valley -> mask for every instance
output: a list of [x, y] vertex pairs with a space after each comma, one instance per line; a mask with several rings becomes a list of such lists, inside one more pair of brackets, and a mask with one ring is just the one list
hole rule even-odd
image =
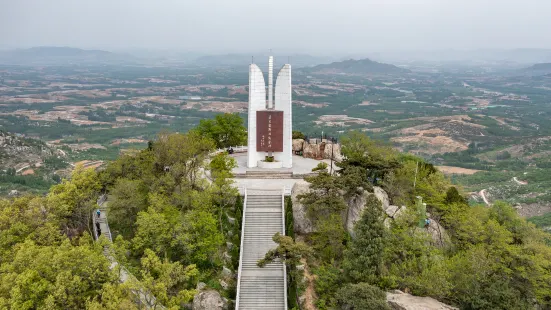
[[[551, 195], [547, 190], [551, 184], [548, 176], [551, 170], [551, 74], [539, 69], [530, 71], [505, 68], [480, 69], [446, 66], [435, 68], [430, 72], [406, 65], [393, 66], [365, 59], [357, 63], [353, 60], [311, 67], [294, 68], [293, 88], [293, 127], [310, 137], [339, 137], [349, 130], [361, 130], [376, 139], [386, 141], [399, 150], [420, 156], [440, 167], [456, 183], [471, 193], [472, 203], [485, 203], [479, 192], [485, 188], [488, 201], [505, 200], [517, 206], [523, 215], [529, 217], [537, 215], [551, 206]], [[144, 65], [86, 64], [75, 66], [0, 66], [0, 130], [43, 145], [42, 149], [30, 149], [28, 158], [11, 158], [9, 153], [3, 155], [1, 165], [4, 180], [15, 169], [16, 182], [3, 181], [0, 192], [5, 195], [14, 189], [44, 192], [48, 186], [67, 176], [76, 163], [86, 161], [98, 167], [122, 153], [144, 148], [161, 131], [184, 132], [196, 126], [202, 118], [210, 118], [219, 113], [233, 113], [246, 114], [248, 95], [246, 74], [247, 64], [226, 66], [193, 65], [169, 67]], [[35, 178], [38, 186], [21, 180]]]

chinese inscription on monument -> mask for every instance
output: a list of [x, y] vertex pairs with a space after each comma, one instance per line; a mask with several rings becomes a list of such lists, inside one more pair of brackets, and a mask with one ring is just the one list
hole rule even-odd
[[265, 111], [257, 111], [257, 151], [276, 152], [283, 152], [283, 111], [263, 110]]

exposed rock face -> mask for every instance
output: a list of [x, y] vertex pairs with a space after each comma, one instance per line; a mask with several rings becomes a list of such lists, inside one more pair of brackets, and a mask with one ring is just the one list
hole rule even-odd
[[206, 291], [202, 291], [198, 293], [194, 296], [193, 303], [193, 310], [224, 310], [228, 309], [227, 304], [218, 292], [213, 290], [208, 290]]
[[306, 142], [302, 139], [294, 139], [292, 140], [292, 144], [293, 152], [303, 151], [303, 144]]
[[292, 189], [291, 196], [293, 206], [294, 230], [297, 234], [308, 234], [314, 232], [313, 222], [308, 218], [305, 206], [300, 203], [298, 197], [300, 195], [309, 192], [309, 183], [303, 180], [296, 182]]
[[432, 243], [437, 247], [442, 248], [448, 246], [451, 242], [450, 236], [449, 235], [443, 227], [434, 219], [427, 213], [428, 216], [430, 220], [430, 223], [428, 227], [426, 227], [426, 230], [430, 235], [432, 239]]
[[[353, 228], [355, 224], [361, 217], [362, 213], [365, 208], [365, 204], [368, 196], [373, 195], [381, 202], [383, 209], [390, 219], [399, 216], [404, 209], [390, 204], [388, 195], [381, 187], [373, 187], [373, 193], [366, 191], [351, 198], [346, 202], [348, 206], [347, 210], [343, 212], [343, 218], [346, 224], [347, 231], [353, 236]], [[294, 229], [297, 234], [309, 234], [315, 231], [314, 225], [308, 216], [305, 206], [300, 203], [298, 196], [309, 191], [309, 183], [303, 180], [296, 182], [292, 189], [291, 196], [293, 207]]]
[[432, 298], [428, 297], [421, 297], [415, 296], [396, 290], [391, 292], [387, 292], [387, 301], [390, 306], [393, 310], [459, 310], [459, 308], [453, 307], [440, 302]]
[[340, 161], [342, 160], [341, 149], [339, 144], [326, 144], [325, 147], [323, 157], [325, 159], [329, 159], [334, 158], [332, 159], [336, 161]]
[[311, 144], [306, 141], [302, 139], [293, 139], [293, 152], [297, 152], [302, 151], [305, 158], [322, 159], [329, 159], [333, 158], [336, 162], [342, 160], [341, 150], [339, 144], [321, 143], [315, 144]]
[[304, 143], [303, 153], [303, 157], [308, 158], [319, 159], [323, 159], [323, 154], [325, 153], [321, 150], [321, 146], [325, 144], [312, 144]]
[[361, 217], [362, 213], [365, 208], [365, 204], [368, 196], [373, 195], [381, 202], [384, 212], [390, 217], [394, 218], [401, 213], [402, 209], [396, 206], [390, 205], [388, 195], [382, 188], [378, 187], [373, 187], [373, 193], [365, 191], [360, 195], [356, 195], [347, 201], [348, 208], [345, 219], [346, 221], [346, 227], [348, 232], [353, 236], [353, 229], [355, 224]]

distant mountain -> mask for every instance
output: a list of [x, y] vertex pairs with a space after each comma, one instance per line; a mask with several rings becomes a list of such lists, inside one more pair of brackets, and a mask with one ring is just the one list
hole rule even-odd
[[339, 62], [335, 62], [328, 64], [324, 64], [305, 69], [302, 71], [313, 73], [330, 73], [361, 74], [393, 74], [408, 73], [412, 71], [406, 69], [400, 68], [394, 65], [376, 62], [366, 58], [366, 59], [355, 60], [351, 59]]
[[21, 49], [5, 51], [0, 52], [0, 63], [5, 64], [41, 65], [80, 64], [107, 63], [127, 63], [132, 61], [133, 57], [128, 55], [112, 53], [107, 51], [99, 50], [89, 50], [67, 47], [55, 47], [45, 46], [43, 47], [36, 47], [25, 49]]
[[527, 68], [522, 69], [521, 71], [528, 74], [539, 75], [546, 75], [551, 74], [551, 63], [537, 63], [539, 64], [534, 64], [534, 65]]
[[[250, 54], [226, 54], [224, 55], [210, 55], [199, 57], [193, 62], [195, 65], [207, 67], [224, 67], [247, 68], [250, 63], [254, 60], [261, 68], [267, 67], [268, 59], [268, 55]], [[291, 55], [274, 55], [274, 68], [278, 68], [287, 63], [291, 63], [295, 68], [313, 66], [333, 60], [331, 58], [323, 57], [318, 57], [305, 54], [293, 54]]]

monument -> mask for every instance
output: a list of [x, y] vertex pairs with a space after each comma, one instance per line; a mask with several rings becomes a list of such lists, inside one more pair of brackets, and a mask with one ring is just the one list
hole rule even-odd
[[285, 64], [280, 70], [277, 76], [275, 86], [275, 93], [273, 86], [273, 56], [269, 56], [268, 83], [267, 88], [261, 69], [254, 63], [249, 66], [249, 93], [248, 116], [248, 150], [247, 167], [252, 168], [256, 167], [263, 168], [292, 168], [292, 102], [291, 79], [291, 64]]

